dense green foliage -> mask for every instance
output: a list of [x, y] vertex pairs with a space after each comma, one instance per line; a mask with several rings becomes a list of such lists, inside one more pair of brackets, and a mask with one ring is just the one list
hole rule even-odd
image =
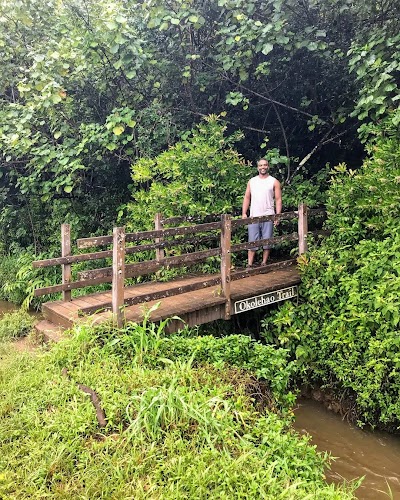
[[[213, 213], [237, 208], [251, 170], [243, 167], [264, 153], [269, 155], [278, 178], [286, 184], [287, 208], [311, 194], [311, 200], [322, 202], [325, 165], [347, 160], [354, 166], [362, 154], [356, 129], [361, 120], [360, 136], [364, 141], [373, 136], [375, 123], [391, 111], [393, 124], [398, 123], [398, 51], [399, 13], [397, 4], [339, 0], [317, 0], [305, 5], [296, 1], [222, 0], [183, 2], [154, 0], [148, 1], [20, 1], [0, 0], [0, 50], [2, 61], [0, 88], [0, 255], [13, 256], [0, 262], [1, 295], [12, 300], [30, 302], [35, 285], [56, 282], [55, 273], [29, 273], [25, 264], [45, 251], [47, 257], [59, 255], [59, 226], [63, 221], [72, 224], [72, 238], [94, 234], [109, 234], [119, 215], [119, 222], [134, 228], [148, 226], [156, 209], [167, 215]], [[224, 117], [224, 124], [207, 117], [212, 113]], [[21, 274], [15, 280], [14, 268]]]
[[[168, 217], [177, 215], [194, 216], [200, 220], [208, 214], [233, 213], [241, 211], [242, 198], [247, 179], [254, 175], [255, 170], [234, 148], [241, 136], [239, 132], [227, 137], [227, 126], [218, 116], [211, 115], [172, 147], [154, 158], [139, 160], [132, 168], [132, 176], [133, 182], [131, 186], [133, 201], [119, 207], [119, 217], [126, 221], [127, 230], [134, 231], [154, 228], [154, 213], [159, 212]], [[34, 289], [60, 283], [60, 267], [32, 269], [32, 261], [60, 255], [60, 248], [55, 246], [51, 252], [34, 255], [32, 251], [19, 249], [18, 254], [6, 255], [0, 262], [0, 293], [2, 298], [24, 306], [39, 308], [42, 301], [50, 298], [33, 297]], [[300, 201], [305, 201], [310, 207], [323, 205], [325, 198], [325, 191], [321, 186], [326, 185], [327, 169], [323, 169], [317, 174], [309, 179], [299, 173], [294, 176], [291, 183], [284, 186], [283, 199], [285, 210], [296, 209]], [[282, 172], [279, 166], [287, 160], [276, 150], [270, 150], [267, 155], [271, 165], [271, 173], [279, 177]], [[79, 271], [88, 267], [87, 263], [73, 265], [73, 280]], [[245, 237], [244, 229], [233, 236], [240, 242]], [[142, 253], [129, 258], [134, 260], [146, 258]], [[109, 265], [98, 261], [91, 264], [100, 267]], [[215, 265], [215, 259], [209, 259], [208, 265]], [[244, 259], [244, 252], [234, 258]], [[74, 296], [80, 292], [74, 290]], [[174, 252], [180, 251], [175, 247]]]
[[334, 169], [327, 204], [329, 215], [327, 223], [332, 233], [323, 246], [301, 260], [302, 280], [301, 292], [304, 302], [298, 307], [287, 303], [273, 318], [265, 320], [265, 337], [291, 349], [297, 361], [299, 372], [305, 381], [313, 380], [346, 393], [356, 400], [358, 421], [397, 430], [400, 425], [400, 255], [400, 143], [397, 129], [389, 119], [381, 128], [381, 135], [371, 144], [369, 156], [360, 171], [346, 171], [344, 165]]
[[[223, 113], [231, 130], [243, 129], [246, 138], [239, 145], [244, 158], [254, 160], [269, 146], [284, 158], [282, 180], [291, 181], [294, 172], [308, 162], [313, 173], [322, 169], [327, 161], [350, 160], [353, 165], [362, 153], [355, 131], [357, 120], [379, 119], [398, 105], [398, 6], [396, 2], [318, 0], [305, 4], [297, 1], [223, 0], [180, 2], [159, 0], [122, 2], [84, 1], [60, 2], [55, 0], [11, 2], [0, 0], [0, 48], [2, 63], [0, 82], [0, 252], [14, 251], [31, 246], [34, 252], [46, 251], [58, 241], [58, 227], [61, 222], [71, 222], [74, 236], [109, 231], [117, 216], [118, 207], [128, 202], [132, 192], [128, 187], [131, 166], [137, 167], [140, 178], [144, 159], [154, 158], [187, 134], [202, 117], [214, 113]], [[364, 138], [369, 135], [369, 130], [361, 130]], [[229, 199], [220, 205], [229, 206]]]
[[[128, 227], [134, 230], [144, 227], [148, 229], [154, 225], [154, 215], [160, 211], [166, 218], [179, 215], [186, 216], [204, 217], [210, 214], [233, 213], [241, 211], [244, 192], [248, 179], [256, 173], [256, 169], [239, 154], [235, 148], [242, 135], [237, 133], [227, 137], [227, 125], [218, 116], [210, 115], [193, 130], [186, 133], [185, 138], [155, 158], [144, 158], [132, 165], [132, 201], [125, 206]], [[310, 180], [298, 173], [293, 177], [292, 182], [283, 186], [283, 204], [286, 210], [295, 209], [300, 201], [306, 202], [310, 207], [319, 206], [325, 202], [324, 187], [326, 183], [327, 169], [323, 169]], [[288, 159], [280, 155], [278, 150], [270, 150], [266, 155], [271, 167], [271, 174], [280, 178], [284, 172], [284, 165]]]
[[166, 218], [178, 215], [204, 217], [209, 214], [231, 213], [241, 206], [245, 186], [249, 177], [249, 167], [233, 147], [240, 138], [239, 134], [226, 138], [226, 126], [214, 116], [210, 116], [194, 130], [187, 134], [184, 139], [155, 158], [144, 158], [132, 166], [133, 191], [132, 196], [134, 200], [127, 205], [128, 219], [128, 226], [136, 230], [144, 225], [146, 229], [154, 226], [154, 214], [160, 211]]
[[[327, 459], [317, 453], [304, 436], [300, 437], [290, 430], [289, 421], [262, 408], [256, 410], [252, 396], [257, 383], [251, 372], [235, 368], [217, 355], [207, 364], [204, 345], [222, 354], [231, 342], [234, 365], [246, 364], [250, 351], [258, 346], [248, 339], [189, 339], [174, 337], [163, 338], [162, 329], [130, 324], [126, 330], [116, 331], [104, 326], [94, 330], [86, 326], [79, 326], [69, 339], [54, 347], [48, 352], [20, 355], [3, 347], [0, 363], [0, 495], [9, 498], [140, 498], [169, 499], [200, 498], [293, 498], [340, 499], [353, 498], [350, 491], [324, 482], [323, 467]], [[78, 382], [96, 390], [107, 417], [107, 427], [100, 432], [93, 407], [88, 397], [78, 387]], [[279, 375], [278, 364], [272, 358], [271, 370]], [[201, 346], [197, 360], [195, 342]]]

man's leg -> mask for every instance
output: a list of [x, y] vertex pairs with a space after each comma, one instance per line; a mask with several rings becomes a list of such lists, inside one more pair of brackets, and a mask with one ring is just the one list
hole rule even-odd
[[263, 256], [261, 265], [266, 265], [267, 261], [269, 257], [270, 251], [270, 249], [264, 249], [263, 252]]
[[[267, 239], [272, 237], [273, 233], [273, 222], [265, 222], [261, 224], [262, 226], [261, 231], [262, 229], [262, 239]], [[265, 245], [267, 246], [263, 246], [263, 257], [261, 265], [266, 265], [268, 259], [270, 254], [270, 248], [272, 247]]]
[[[259, 224], [250, 224], [248, 227], [248, 239], [249, 243], [254, 242], [260, 239], [260, 231]], [[248, 266], [252, 266], [253, 265], [257, 247], [253, 248], [255, 249], [249, 249], [248, 252]]]
[[249, 267], [253, 265], [254, 260], [256, 252], [257, 251], [249, 250], [248, 251], [248, 265]]

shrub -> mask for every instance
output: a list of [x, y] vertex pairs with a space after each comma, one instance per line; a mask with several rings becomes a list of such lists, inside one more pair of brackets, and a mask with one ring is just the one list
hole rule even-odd
[[343, 165], [334, 170], [328, 197], [328, 225], [332, 233], [322, 246], [299, 260], [303, 278], [300, 292], [302, 303], [297, 307], [287, 303], [275, 314], [264, 320], [264, 336], [270, 342], [275, 342], [291, 350], [292, 358], [296, 360], [298, 374], [304, 382], [315, 381], [354, 395], [357, 407], [355, 412], [359, 422], [382, 426], [394, 430], [400, 427], [400, 353], [400, 217], [398, 208], [400, 204], [399, 186], [400, 178], [400, 141], [391, 134], [385, 134], [370, 146], [370, 155], [359, 172], [347, 171]]
[[133, 190], [133, 202], [126, 206], [128, 228], [133, 230], [146, 229], [153, 223], [155, 213], [160, 212], [166, 217], [177, 216], [203, 216], [216, 213], [231, 213], [236, 208], [241, 207], [246, 184], [251, 174], [249, 166], [233, 147], [241, 137], [240, 132], [228, 137], [225, 135], [227, 127], [215, 116], [210, 116], [193, 130], [187, 133], [185, 138], [155, 158], [144, 158], [135, 163], [132, 168]]

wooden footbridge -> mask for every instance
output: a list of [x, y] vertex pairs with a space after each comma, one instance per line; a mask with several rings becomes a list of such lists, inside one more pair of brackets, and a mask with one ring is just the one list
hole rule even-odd
[[[196, 224], [192, 218], [179, 217], [164, 219], [160, 214], [156, 214], [154, 230], [126, 234], [123, 227], [115, 227], [112, 235], [77, 239], [77, 249], [91, 249], [104, 246], [109, 249], [73, 255], [70, 234], [70, 226], [64, 223], [61, 228], [61, 257], [33, 262], [35, 268], [62, 265], [62, 284], [35, 289], [35, 296], [62, 292], [62, 300], [43, 303], [42, 310], [45, 319], [42, 323], [41, 330], [50, 329], [54, 324], [66, 329], [90, 315], [93, 322], [113, 321], [120, 327], [124, 321], [142, 322], [147, 310], [151, 310], [151, 321], [157, 322], [173, 317], [168, 326], [169, 331], [176, 331], [186, 325], [193, 326], [221, 319], [229, 319], [232, 315], [292, 298], [297, 296], [297, 285], [301, 281], [296, 266], [296, 258], [254, 268], [234, 268], [232, 256], [254, 247], [254, 243], [235, 243], [235, 230], [251, 223], [275, 220], [298, 220], [296, 232], [260, 241], [260, 245], [277, 245], [287, 241], [298, 241], [298, 254], [303, 254], [307, 250], [308, 216], [322, 216], [323, 210], [308, 210], [305, 204], [300, 204], [298, 210], [277, 215], [242, 219], [236, 219], [227, 214], [210, 218], [215, 221]], [[72, 279], [72, 264], [101, 259], [111, 261], [112, 266], [78, 272]], [[111, 283], [111, 290], [72, 298], [72, 290], [97, 285], [103, 283]], [[187, 270], [210, 260], [219, 261], [218, 272], [206, 273]], [[163, 270], [177, 268], [179, 276], [168, 281], [162, 280]], [[148, 276], [148, 281], [132, 284], [143, 276]], [[137, 259], [143, 255], [152, 256], [151, 260]]]

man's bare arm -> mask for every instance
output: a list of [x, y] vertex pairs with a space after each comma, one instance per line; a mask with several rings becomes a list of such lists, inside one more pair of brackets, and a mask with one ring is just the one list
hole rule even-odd
[[247, 212], [249, 208], [250, 204], [251, 197], [250, 184], [248, 182], [245, 194], [243, 199], [242, 212], [242, 218], [247, 218]]
[[[275, 210], [276, 214], [280, 214], [282, 211], [282, 194], [280, 182], [276, 180], [274, 184], [275, 207]], [[277, 225], [279, 224], [279, 221], [275, 221], [274, 224]]]

